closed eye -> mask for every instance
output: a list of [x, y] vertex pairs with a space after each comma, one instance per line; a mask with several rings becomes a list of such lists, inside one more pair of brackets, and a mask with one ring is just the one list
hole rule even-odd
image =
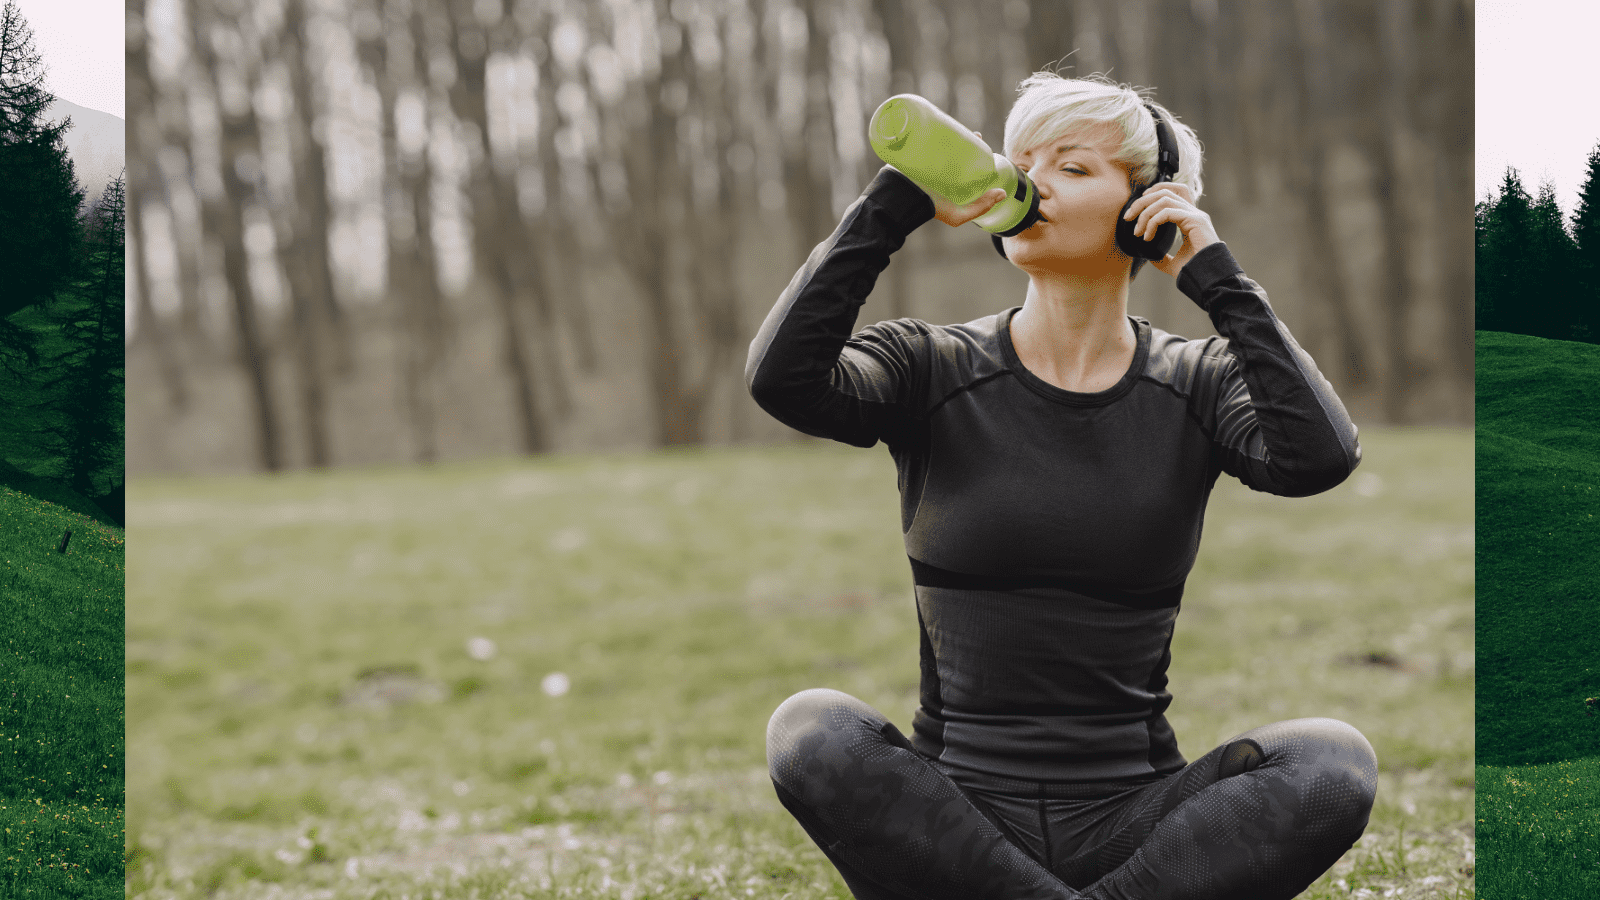
[[1075, 166], [1066, 166], [1061, 170], [1064, 171], [1079, 174], [1088, 174], [1085, 170]]

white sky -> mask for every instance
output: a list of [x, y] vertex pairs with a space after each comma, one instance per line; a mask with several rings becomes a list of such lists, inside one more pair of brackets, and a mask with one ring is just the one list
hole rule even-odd
[[1547, 177], [1555, 184], [1557, 201], [1569, 223], [1585, 173], [1588, 154], [1600, 141], [1600, 104], [1595, 95], [1596, 38], [1600, 35], [1600, 3], [1595, 0], [1475, 0], [1476, 77], [1475, 82], [1475, 198], [1481, 199], [1500, 182], [1508, 165], [1517, 168], [1529, 196], [1536, 196], [1540, 182]]
[[125, 118], [125, 0], [13, 0], [33, 30], [35, 46], [47, 69], [46, 87], [53, 95], [78, 105]]

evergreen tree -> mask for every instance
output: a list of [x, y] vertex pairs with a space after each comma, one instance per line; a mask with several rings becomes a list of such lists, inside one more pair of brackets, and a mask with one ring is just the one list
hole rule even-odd
[[[34, 47], [32, 31], [13, 0], [8, 0], [0, 13], [0, 323], [21, 310], [49, 301], [70, 282], [80, 227], [79, 212], [83, 199], [63, 138], [71, 119], [52, 124], [41, 119], [53, 96], [44, 89], [45, 68]], [[6, 322], [0, 329], [0, 350], [34, 359], [35, 353], [25, 330]]]
[[120, 176], [106, 187], [88, 222], [75, 292], [52, 306], [50, 317], [62, 340], [62, 349], [44, 356], [40, 381], [48, 397], [40, 437], [61, 463], [58, 477], [86, 497], [98, 496], [120, 483], [123, 465], [125, 278], [125, 180]]
[[1488, 231], [1489, 216], [1492, 209], [1493, 199], [1492, 193], [1489, 198], [1475, 202], [1474, 234], [1475, 238], [1474, 265], [1475, 277], [1474, 289], [1475, 295], [1475, 328], [1479, 330], [1494, 330], [1492, 325], [1497, 315], [1491, 288]]
[[1530, 211], [1530, 236], [1527, 258], [1529, 268], [1525, 307], [1527, 334], [1554, 339], [1571, 340], [1577, 320], [1576, 288], [1574, 274], [1576, 248], [1565, 228], [1564, 218], [1556, 199], [1554, 183], [1547, 179], [1541, 183], [1538, 195]]
[[1492, 315], [1488, 323], [1479, 323], [1484, 329], [1529, 334], [1534, 310], [1528, 294], [1533, 272], [1529, 252], [1533, 231], [1532, 201], [1522, 186], [1517, 171], [1509, 166], [1497, 194], [1490, 199], [1486, 227], [1485, 267], [1477, 275], [1485, 282]]
[[1585, 330], [1581, 339], [1600, 344], [1600, 142], [1588, 155], [1587, 171], [1571, 221], [1575, 263], [1574, 314], [1579, 326]]

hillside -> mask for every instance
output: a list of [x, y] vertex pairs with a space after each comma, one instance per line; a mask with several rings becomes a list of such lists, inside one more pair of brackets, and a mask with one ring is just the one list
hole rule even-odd
[[[122, 898], [123, 870], [125, 724], [124, 709], [125, 535], [121, 529], [103, 525], [64, 506], [5, 486], [0, 478], [0, 596], [6, 615], [0, 618], [0, 897]], [[63, 549], [62, 538], [69, 529], [72, 537]]]
[[1527, 765], [1600, 754], [1600, 720], [1584, 714], [1583, 699], [1600, 695], [1600, 481], [1600, 406], [1594, 395], [1600, 384], [1600, 346], [1489, 332], [1477, 332], [1476, 532], [1477, 536], [1477, 749], [1480, 764]]
[[104, 525], [117, 525], [115, 519], [92, 500], [84, 497], [66, 486], [52, 480], [32, 475], [0, 458], [0, 487], [8, 488], [36, 499], [48, 502], [94, 519]]

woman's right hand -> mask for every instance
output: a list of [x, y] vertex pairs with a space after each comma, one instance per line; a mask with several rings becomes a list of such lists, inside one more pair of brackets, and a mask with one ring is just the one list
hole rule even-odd
[[958, 227], [981, 216], [1006, 197], [1008, 193], [1002, 188], [993, 188], [966, 205], [958, 206], [936, 193], [928, 192], [934, 203], [938, 220], [953, 227]]

